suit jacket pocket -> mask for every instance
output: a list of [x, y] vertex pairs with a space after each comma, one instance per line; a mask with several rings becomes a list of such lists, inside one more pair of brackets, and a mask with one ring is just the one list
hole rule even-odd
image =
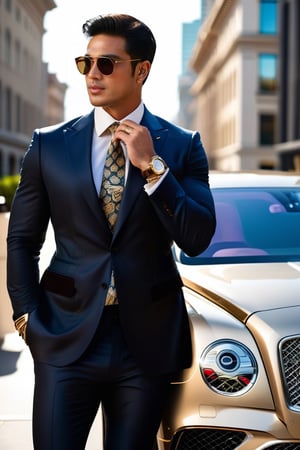
[[53, 293], [67, 297], [73, 297], [76, 291], [74, 278], [60, 274], [50, 271], [48, 268], [44, 273], [41, 279], [41, 286], [46, 290]]

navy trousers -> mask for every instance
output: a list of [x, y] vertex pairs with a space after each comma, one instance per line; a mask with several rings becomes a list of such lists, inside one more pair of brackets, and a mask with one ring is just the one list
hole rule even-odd
[[152, 450], [156, 434], [158, 430], [171, 376], [150, 377], [145, 375], [129, 352], [121, 330], [117, 306], [109, 306], [105, 309], [93, 341], [83, 356], [73, 364], [61, 368], [35, 362], [35, 385], [33, 409], [33, 441], [35, 450], [84, 450], [91, 426], [101, 403], [103, 413], [104, 437], [103, 450]]

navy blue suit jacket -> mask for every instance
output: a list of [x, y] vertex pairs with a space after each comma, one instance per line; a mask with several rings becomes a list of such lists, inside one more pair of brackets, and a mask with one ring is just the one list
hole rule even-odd
[[[171, 246], [174, 240], [188, 255], [197, 255], [207, 247], [215, 229], [214, 205], [209, 187], [207, 159], [198, 133], [181, 129], [145, 110], [142, 124], [148, 128], [152, 136], [156, 152], [165, 160], [171, 170], [152, 196], [148, 196], [143, 187], [145, 183], [140, 171], [131, 164], [116, 226], [112, 236], [102, 210], [92, 177], [91, 160], [91, 149], [94, 121], [94, 112], [64, 124], [35, 131], [21, 169], [21, 181], [16, 193], [11, 213], [8, 236], [8, 288], [16, 318], [25, 313], [30, 312], [26, 338], [35, 359], [58, 366], [73, 362], [84, 352], [93, 337], [101, 316], [112, 269], [114, 270], [122, 325], [130, 349], [147, 373], [156, 374], [175, 371], [190, 365], [191, 345], [188, 319], [181, 288], [182, 284], [172, 256]], [[48, 268], [40, 280], [38, 266], [38, 257], [50, 218], [55, 232], [56, 250]]]

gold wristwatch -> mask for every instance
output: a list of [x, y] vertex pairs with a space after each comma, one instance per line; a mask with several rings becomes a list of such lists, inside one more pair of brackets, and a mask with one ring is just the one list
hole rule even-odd
[[157, 155], [156, 155], [154, 156], [153, 156], [149, 164], [148, 168], [143, 171], [142, 172], [142, 176], [147, 179], [147, 182], [152, 182], [159, 178], [164, 174], [167, 169], [167, 166], [165, 162], [162, 158]]

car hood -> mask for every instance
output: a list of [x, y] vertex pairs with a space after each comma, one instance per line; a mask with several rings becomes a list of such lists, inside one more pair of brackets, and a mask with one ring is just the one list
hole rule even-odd
[[232, 311], [232, 307], [238, 309], [236, 314], [243, 321], [252, 314], [259, 311], [264, 311], [297, 306], [300, 305], [300, 262], [291, 262], [289, 263], [269, 263], [247, 264], [208, 265], [200, 266], [191, 266], [179, 264], [178, 265], [184, 284], [225, 309]]

